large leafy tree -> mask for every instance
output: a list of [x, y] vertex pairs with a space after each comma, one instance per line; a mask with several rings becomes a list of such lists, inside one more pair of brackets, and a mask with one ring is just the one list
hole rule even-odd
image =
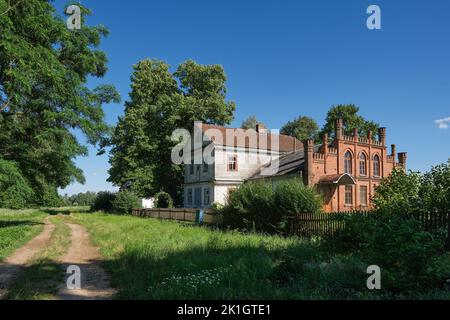
[[308, 139], [312, 139], [317, 140], [319, 132], [319, 127], [316, 121], [309, 117], [304, 116], [300, 116], [293, 121], [289, 121], [281, 130], [281, 134], [292, 136], [296, 138], [301, 141], [304, 141]]
[[[69, 30], [63, 17], [57, 16], [51, 1], [45, 0], [8, 1], [0, 0], [0, 158], [15, 164], [34, 190], [37, 204], [45, 204], [46, 199], [55, 199], [57, 187], [64, 188], [74, 181], [84, 182], [83, 172], [74, 165], [74, 157], [87, 155], [87, 148], [79, 142], [74, 133], [78, 131], [84, 134], [89, 144], [96, 145], [107, 137], [109, 129], [105, 123], [102, 104], [119, 100], [118, 94], [112, 86], [100, 86], [90, 90], [86, 85], [88, 76], [103, 77], [107, 70], [107, 59], [105, 53], [97, 49], [103, 36], [109, 32], [103, 27], [88, 27], [82, 20], [82, 28], [78, 30]], [[84, 17], [90, 13], [88, 9], [79, 5]]]
[[356, 128], [361, 136], [367, 136], [371, 130], [375, 138], [375, 136], [379, 127], [377, 123], [365, 119], [360, 115], [358, 113], [360, 109], [356, 106], [351, 104], [349, 105], [340, 105], [334, 106], [328, 111], [326, 119], [326, 123], [322, 130], [321, 135], [327, 133], [331, 137], [333, 137], [335, 133], [336, 121], [339, 119], [343, 119], [344, 125], [344, 134], [348, 135], [352, 135], [355, 128]]
[[124, 189], [130, 189], [142, 196], [149, 196], [161, 191], [168, 192], [178, 203], [181, 198], [180, 192], [183, 181], [182, 167], [171, 162], [171, 153], [174, 143], [171, 139], [172, 132], [177, 128], [192, 129], [194, 121], [202, 121], [206, 123], [223, 125], [228, 124], [232, 121], [235, 108], [235, 103], [226, 101], [226, 78], [223, 68], [218, 65], [200, 65], [190, 60], [180, 65], [175, 73], [171, 73], [167, 64], [162, 61], [145, 59], [134, 66], [134, 71], [131, 78], [132, 88], [129, 101], [125, 102], [125, 115], [120, 118], [111, 140], [112, 147], [110, 161], [111, 165], [109, 181]]

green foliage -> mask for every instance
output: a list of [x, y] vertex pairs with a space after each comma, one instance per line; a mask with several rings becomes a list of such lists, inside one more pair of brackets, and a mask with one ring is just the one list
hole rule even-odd
[[64, 198], [65, 205], [68, 206], [93, 206], [94, 203], [97, 196], [97, 192], [84, 192], [86, 193], [81, 193], [75, 194], [71, 196], [70, 197], [66, 195]]
[[280, 182], [274, 191], [270, 183], [262, 182], [251, 182], [243, 184], [229, 195], [228, 201], [225, 206], [214, 206], [214, 210], [223, 220], [224, 225], [234, 228], [245, 229], [249, 230], [254, 228], [258, 231], [270, 232], [279, 231], [285, 231], [287, 218], [299, 213], [314, 213], [322, 211], [323, 203], [320, 197], [313, 189], [306, 187], [298, 180]]
[[[15, 1], [13, 6], [10, 1], [0, 0], [1, 15], [0, 27], [0, 153], [4, 160], [14, 162], [34, 192], [38, 205], [56, 204], [58, 200], [56, 190], [67, 186], [75, 181], [84, 182], [83, 172], [75, 166], [74, 158], [87, 155], [87, 148], [78, 141], [74, 131], [82, 132], [90, 145], [102, 145], [110, 130], [104, 120], [103, 104], [119, 100], [118, 94], [112, 86], [101, 86], [91, 89], [85, 85], [89, 77], [103, 77], [106, 72], [107, 59], [105, 53], [97, 49], [103, 37], [109, 32], [103, 27], [89, 27], [84, 23], [81, 30], [68, 30], [65, 19], [58, 17], [51, 1], [35, 0]], [[81, 7], [85, 15], [90, 13], [87, 8]]]
[[419, 198], [419, 194], [422, 183], [422, 175], [417, 172], [411, 172], [407, 173], [402, 169], [394, 169], [389, 177], [383, 180], [380, 185], [376, 188], [376, 192], [372, 200], [373, 204], [379, 209], [386, 212], [397, 213], [413, 212], [421, 210], [426, 210], [427, 208], [423, 207], [421, 199]]
[[162, 191], [155, 195], [155, 207], [158, 208], [173, 208], [173, 200], [169, 193]]
[[285, 181], [277, 185], [275, 192], [275, 205], [280, 212], [285, 216], [294, 216], [300, 213], [317, 213], [322, 211], [323, 207], [323, 201], [314, 189], [306, 186], [301, 182], [296, 179], [296, 180]]
[[326, 119], [326, 123], [322, 130], [321, 135], [327, 133], [330, 137], [334, 137], [335, 133], [335, 129], [336, 121], [343, 118], [344, 126], [344, 134], [351, 136], [355, 127], [358, 131], [360, 136], [367, 136], [370, 130], [374, 134], [374, 138], [377, 133], [379, 126], [377, 123], [364, 119], [362, 116], [358, 115], [360, 109], [356, 106], [351, 104], [349, 105], [340, 105], [334, 106], [328, 111]]
[[242, 122], [241, 127], [243, 129], [247, 129], [245, 130], [251, 129], [256, 130], [257, 125], [261, 123], [256, 117], [257, 116], [250, 116]]
[[426, 207], [429, 211], [433, 212], [437, 211], [442, 212], [448, 211], [450, 208], [450, 158], [448, 162], [437, 166], [433, 167], [430, 172], [424, 174], [422, 181], [421, 186], [419, 193], [419, 197], [422, 199], [424, 207]]
[[440, 232], [430, 233], [424, 230], [420, 222], [406, 215], [383, 213], [377, 213], [371, 218], [355, 215], [348, 217], [344, 228], [332, 241], [346, 249], [356, 251], [368, 265], [378, 265], [382, 269], [383, 289], [390, 291], [403, 291], [417, 289], [423, 286], [431, 286], [443, 280], [442, 275], [437, 270], [437, 263], [444, 250], [445, 234]]
[[226, 92], [225, 82], [226, 78], [223, 68], [218, 65], [202, 66], [190, 60], [180, 65], [174, 74], [170, 73], [169, 67], [165, 62], [147, 59], [139, 62], [135, 67], [131, 78], [132, 82], [130, 100], [125, 103], [125, 115], [121, 117], [110, 142], [112, 146], [110, 161], [111, 165], [109, 181], [118, 186], [129, 188], [142, 197], [147, 197], [161, 190], [166, 190], [177, 203], [181, 202], [183, 175], [183, 166], [174, 165], [171, 160], [171, 150], [177, 144], [171, 140], [172, 131], [182, 128], [191, 130], [195, 121], [221, 125], [229, 124], [233, 118], [235, 104], [225, 100]]
[[304, 141], [309, 139], [318, 140], [319, 136], [319, 127], [316, 121], [312, 118], [303, 116], [300, 116], [293, 121], [289, 121], [281, 130], [281, 134], [292, 136], [303, 142]]
[[130, 214], [132, 213], [132, 209], [141, 208], [141, 199], [136, 195], [132, 192], [128, 191], [122, 191], [118, 193], [117, 193], [115, 198], [112, 202], [112, 211], [119, 214]]
[[113, 208], [113, 203], [116, 198], [116, 194], [111, 192], [105, 191], [107, 192], [99, 192], [97, 195], [93, 205], [91, 209], [94, 211], [112, 212]]
[[258, 231], [273, 231], [280, 220], [280, 217], [274, 205], [274, 192], [271, 186], [263, 182], [250, 182], [242, 185], [229, 195], [228, 203], [223, 210], [223, 219], [225, 225], [230, 226], [234, 228], [249, 229], [253, 228], [253, 224]]
[[20, 209], [32, 205], [33, 201], [33, 191], [26, 180], [22, 175], [20, 171], [14, 163], [0, 159], [0, 208]]

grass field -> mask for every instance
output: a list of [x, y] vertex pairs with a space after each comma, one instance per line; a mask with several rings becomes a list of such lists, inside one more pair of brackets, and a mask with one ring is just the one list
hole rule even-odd
[[112, 277], [112, 285], [119, 290], [119, 298], [126, 299], [384, 299], [388, 298], [401, 299], [413, 298], [424, 299], [450, 299], [450, 293], [440, 290], [413, 293], [406, 295], [393, 296], [369, 291], [366, 287], [367, 273], [367, 265], [351, 255], [342, 255], [331, 253], [314, 242], [291, 238], [261, 235], [244, 235], [233, 232], [223, 232], [171, 222], [125, 216], [117, 216], [101, 214], [74, 214], [73, 219], [77, 222], [86, 226], [93, 237], [94, 244], [100, 247], [106, 261], [104, 265]]
[[[315, 241], [264, 235], [241, 234], [236, 232], [226, 232], [174, 222], [115, 215], [82, 213], [77, 209], [76, 210], [0, 211], [0, 257], [4, 258], [41, 231], [43, 219], [50, 214], [76, 212], [69, 216], [54, 216], [49, 219], [55, 226], [50, 245], [37, 256], [10, 289], [8, 299], [54, 299], [57, 284], [63, 280], [62, 268], [55, 262], [67, 249], [70, 244], [69, 231], [65, 222], [71, 221], [85, 226], [90, 233], [94, 244], [99, 247], [104, 258], [103, 266], [111, 276], [112, 286], [117, 289], [119, 299], [450, 299], [450, 292], [438, 289], [421, 292], [405, 293], [396, 295], [370, 291], [366, 288], [367, 266], [353, 254], [339, 254]], [[450, 270], [450, 254], [442, 259], [442, 266]]]
[[0, 262], [4, 260], [8, 256], [13, 253], [16, 249], [23, 245], [43, 230], [43, 220], [47, 215], [45, 212], [37, 210], [25, 210], [15, 211], [0, 209]]

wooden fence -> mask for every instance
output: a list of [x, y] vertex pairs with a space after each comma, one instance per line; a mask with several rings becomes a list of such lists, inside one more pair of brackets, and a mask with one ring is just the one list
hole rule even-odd
[[[293, 218], [289, 219], [289, 233], [291, 234], [309, 238], [315, 236], [330, 237], [334, 236], [337, 231], [342, 229], [345, 225], [346, 218], [352, 215], [358, 215], [363, 216], [369, 219], [376, 219], [378, 213], [371, 211], [351, 211], [353, 212], [337, 213], [300, 214]], [[151, 218], [189, 222], [197, 222], [197, 209], [182, 209], [133, 209], [133, 215], [145, 218]], [[447, 247], [450, 251], [450, 212], [444, 213], [426, 213], [422, 212], [411, 215], [419, 221], [420, 221], [425, 229], [432, 232], [442, 229], [447, 229]], [[210, 208], [203, 211], [203, 223], [209, 225], [220, 224], [220, 220]]]
[[[170, 209], [133, 209], [132, 214], [135, 216], [146, 218], [153, 218], [167, 220], [173, 220], [185, 222], [196, 222], [197, 218], [197, 209], [177, 208], [172, 208]], [[203, 209], [203, 224], [218, 224], [219, 220], [212, 210], [208, 209]]]
[[[351, 211], [353, 212], [339, 213], [302, 214], [300, 214], [295, 217], [290, 219], [289, 224], [289, 229], [290, 233], [303, 237], [322, 236], [330, 237], [334, 236], [337, 231], [342, 229], [345, 225], [346, 218], [352, 215], [362, 215], [369, 219], [376, 219], [378, 213], [367, 211], [360, 212], [358, 211]], [[450, 212], [444, 213], [431, 213], [421, 212], [410, 215], [421, 222], [422, 226], [428, 231], [433, 232], [443, 229], [447, 231], [447, 249], [450, 249]]]

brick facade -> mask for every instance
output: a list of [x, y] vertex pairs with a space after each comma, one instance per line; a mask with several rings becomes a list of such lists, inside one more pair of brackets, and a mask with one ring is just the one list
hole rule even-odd
[[[305, 169], [303, 173], [303, 177], [305, 184], [316, 187], [324, 196], [325, 206], [325, 211], [332, 212], [367, 209], [371, 207], [371, 197], [383, 178], [388, 177], [395, 167], [406, 168], [407, 153], [398, 153], [398, 160], [396, 160], [397, 154], [395, 145], [392, 145], [389, 155], [386, 144], [386, 128], [380, 128], [378, 133], [379, 139], [374, 140], [371, 133], [366, 137], [360, 137], [356, 129], [352, 136], [344, 136], [343, 131], [343, 123], [340, 119], [336, 124], [335, 140], [330, 144], [327, 136], [324, 137], [324, 142], [318, 152], [314, 152], [314, 142], [310, 140], [304, 143], [305, 162]], [[346, 197], [346, 187], [347, 189], [347, 200]]]

